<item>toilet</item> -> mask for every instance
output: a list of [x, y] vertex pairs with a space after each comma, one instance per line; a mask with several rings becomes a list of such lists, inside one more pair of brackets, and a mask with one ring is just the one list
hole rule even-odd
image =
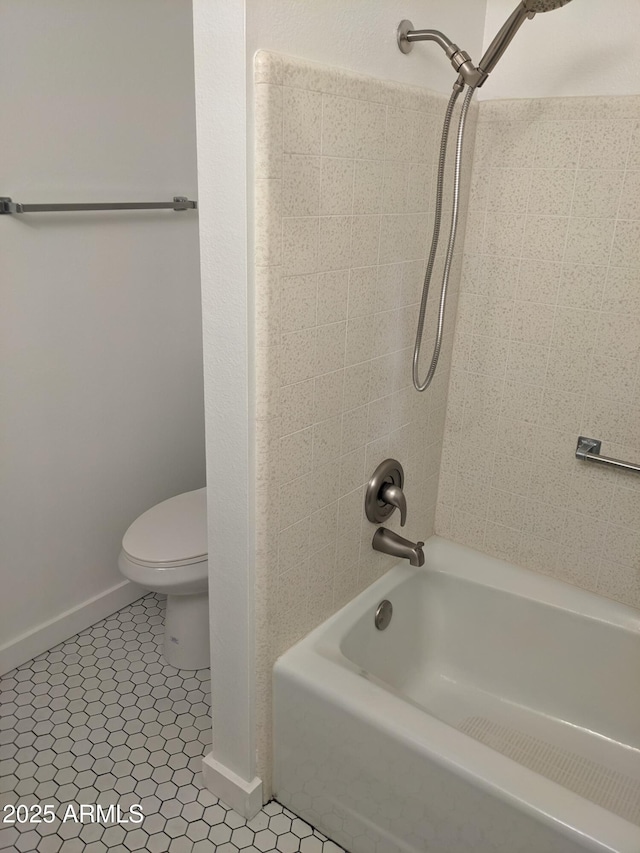
[[164, 646], [164, 657], [169, 664], [180, 669], [195, 670], [209, 666], [208, 553], [206, 487], [175, 496], [149, 509], [133, 522], [124, 535], [118, 563], [121, 573], [130, 580], [149, 590], [167, 595]]

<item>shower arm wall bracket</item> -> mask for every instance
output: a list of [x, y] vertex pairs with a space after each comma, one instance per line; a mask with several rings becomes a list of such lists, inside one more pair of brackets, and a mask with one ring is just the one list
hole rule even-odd
[[463, 79], [466, 84], [475, 88], [481, 86], [488, 76], [482, 69], [474, 65], [469, 54], [462, 50], [445, 35], [437, 30], [415, 30], [411, 21], [405, 19], [400, 22], [397, 31], [397, 43], [400, 51], [407, 55], [413, 48], [413, 41], [434, 41], [442, 48], [449, 59], [454, 69]]

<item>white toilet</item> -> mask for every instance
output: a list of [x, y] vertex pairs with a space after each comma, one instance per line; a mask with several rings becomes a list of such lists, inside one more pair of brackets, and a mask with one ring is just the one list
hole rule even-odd
[[121, 572], [125, 577], [147, 589], [167, 595], [164, 647], [164, 655], [167, 662], [176, 668], [194, 670], [209, 666], [208, 556], [206, 501], [206, 487], [178, 495], [152, 507], [131, 524], [124, 536], [118, 564]]

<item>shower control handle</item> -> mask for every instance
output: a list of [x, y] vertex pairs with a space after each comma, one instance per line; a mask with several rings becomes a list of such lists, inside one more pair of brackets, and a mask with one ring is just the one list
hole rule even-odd
[[399, 509], [401, 518], [400, 523], [402, 527], [406, 524], [407, 509], [406, 498], [401, 488], [393, 483], [385, 483], [381, 488], [379, 494], [379, 499], [386, 503]]
[[365, 512], [368, 520], [375, 524], [384, 523], [396, 509], [400, 509], [401, 517], [401, 526], [405, 525], [407, 512], [406, 499], [403, 492], [404, 478], [404, 472], [401, 464], [396, 459], [385, 459], [375, 470], [368, 484], [365, 496]]

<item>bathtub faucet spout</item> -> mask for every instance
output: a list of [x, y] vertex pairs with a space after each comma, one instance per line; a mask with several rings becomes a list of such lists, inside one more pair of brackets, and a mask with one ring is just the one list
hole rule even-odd
[[423, 566], [424, 562], [424, 554], [422, 548], [425, 542], [414, 543], [383, 527], [379, 527], [373, 537], [372, 545], [373, 549], [387, 554], [409, 560], [410, 565], [418, 567]]

